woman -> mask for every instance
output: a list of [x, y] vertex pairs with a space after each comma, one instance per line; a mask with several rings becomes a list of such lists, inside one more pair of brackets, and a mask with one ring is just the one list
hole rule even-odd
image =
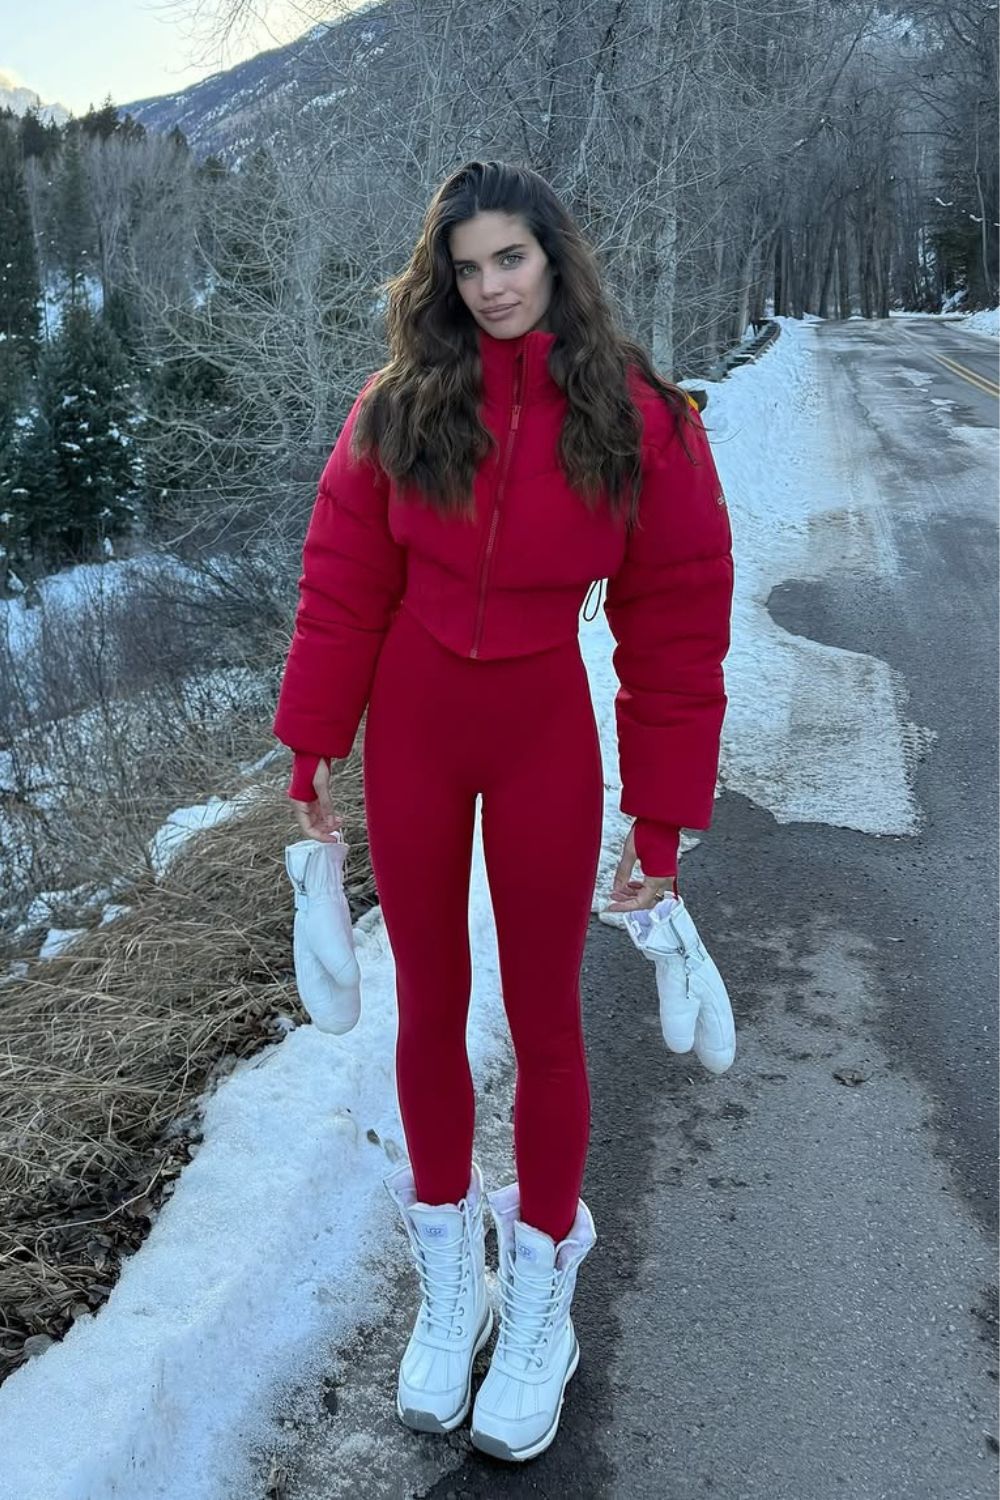
[[[469, 1413], [473, 1363], [494, 1327], [484, 1274], [484, 1195], [489, 1200], [499, 1242], [499, 1337], [473, 1409], [471, 1441], [506, 1460], [528, 1459], [550, 1445], [579, 1351], [569, 1311], [579, 1265], [596, 1240], [593, 1218], [579, 1195], [588, 1145], [590, 1104], [578, 984], [600, 853], [604, 786], [599, 739], [577, 633], [580, 608], [594, 580], [608, 579], [605, 612], [614, 636], [622, 811], [634, 817], [618, 866], [612, 912], [653, 905], [676, 880], [679, 827], [709, 827], [726, 702], [721, 664], [728, 650], [733, 571], [728, 510], [694, 401], [655, 374], [646, 353], [617, 328], [602, 292], [594, 254], [547, 183], [528, 169], [470, 161], [445, 181], [432, 200], [408, 267], [388, 284], [389, 363], [364, 383], [325, 467], [304, 546], [299, 608], [275, 718], [275, 735], [295, 753], [290, 793], [303, 834], [328, 841], [342, 821], [333, 806], [329, 761], [347, 756], [367, 705], [362, 774], [372, 867], [398, 978], [397, 1092], [410, 1160], [384, 1180], [412, 1244], [424, 1298], [399, 1371], [397, 1415], [418, 1431], [450, 1432]], [[496, 924], [502, 989], [517, 1065], [513, 1131], [518, 1180], [487, 1195], [473, 1157], [474, 1095], [464, 1039], [471, 986], [468, 903], [476, 798], [481, 795], [484, 852]]]

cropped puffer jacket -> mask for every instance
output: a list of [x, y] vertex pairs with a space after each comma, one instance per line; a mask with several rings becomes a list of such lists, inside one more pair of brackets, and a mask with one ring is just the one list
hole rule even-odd
[[636, 819], [635, 848], [646, 877], [676, 875], [679, 829], [710, 827], [726, 698], [722, 663], [729, 649], [733, 577], [732, 538], [726, 501], [699, 413], [684, 428], [689, 460], [667, 405], [635, 369], [629, 372], [630, 392], [643, 421], [640, 524], [627, 536], [625, 518], [601, 504], [592, 514], [567, 482], [558, 463], [558, 441], [567, 402], [547, 368], [555, 334], [537, 329], [504, 341], [477, 328], [482, 364], [481, 416], [498, 442], [474, 476], [475, 522], [443, 516], [427, 503], [417, 503], [370, 458], [355, 464], [348, 449], [358, 407], [375, 374], [365, 382], [324, 468], [304, 543], [298, 607], [272, 730], [295, 753], [289, 797], [310, 802], [318, 760], [349, 755], [367, 702], [381, 645], [396, 609], [408, 609], [443, 646], [468, 659], [489, 660], [531, 654], [576, 638], [582, 604], [595, 582], [608, 580], [604, 611], [616, 644], [612, 659], [620, 685], [615, 701], [622, 812]]

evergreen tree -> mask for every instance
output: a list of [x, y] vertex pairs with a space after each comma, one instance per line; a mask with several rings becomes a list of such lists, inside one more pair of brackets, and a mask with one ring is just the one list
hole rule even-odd
[[36, 361], [39, 335], [39, 282], [34, 238], [17, 137], [8, 126], [0, 126], [0, 340], [11, 346], [14, 361], [25, 372], [32, 370]]
[[43, 122], [33, 108], [27, 110], [19, 122], [20, 143], [22, 159], [38, 158], [43, 161], [52, 160], [58, 153], [61, 146], [61, 135], [58, 125], [51, 121]]
[[223, 161], [216, 154], [210, 154], [196, 166], [196, 175], [198, 179], [203, 181], [210, 185], [215, 185], [226, 180], [229, 174]]
[[264, 147], [258, 147], [238, 175], [234, 175], [224, 186], [228, 201], [217, 243], [217, 262], [221, 283], [231, 288], [235, 298], [246, 295], [251, 305], [277, 306], [282, 298], [289, 245], [294, 233], [291, 215], [283, 194], [277, 163]]
[[113, 332], [130, 362], [136, 358], [139, 333], [139, 322], [133, 301], [123, 288], [112, 287], [105, 298], [102, 310], [105, 321]]
[[119, 130], [118, 110], [114, 105], [109, 94], [99, 110], [90, 109], [81, 119], [80, 128], [86, 134], [105, 141]]
[[[932, 242], [934, 246], [939, 293], [943, 298], [960, 289], [966, 292], [964, 307], [968, 309], [995, 305], [997, 278], [997, 240], [992, 228], [988, 238], [988, 266], [983, 265], [983, 237], [979, 198], [969, 166], [967, 150], [947, 141], [941, 149], [937, 188], [930, 215]], [[994, 171], [986, 174], [990, 187], [985, 210], [991, 222], [997, 217], [997, 197]]]
[[80, 302], [67, 305], [61, 332], [41, 362], [39, 400], [21, 468], [26, 527], [34, 552], [48, 563], [85, 560], [99, 554], [104, 540], [125, 533], [134, 523], [135, 480], [131, 426], [131, 395], [128, 366], [120, 345], [105, 320]]
[[70, 303], [78, 301], [83, 296], [83, 280], [91, 266], [93, 233], [78, 130], [68, 130], [57, 185], [55, 212], [55, 238]]
[[[227, 375], [211, 357], [192, 352], [180, 359], [167, 356], [153, 360], [145, 387], [147, 418], [143, 443], [143, 516], [156, 534], [170, 531], [201, 506], [212, 507], [233, 476], [253, 460], [241, 450], [238, 426], [234, 432], [234, 413], [240, 405]], [[177, 329], [179, 345], [191, 351], [210, 350], [221, 335], [211, 298], [204, 307], [188, 309], [182, 314]]]
[[12, 463], [13, 480], [7, 502], [9, 545], [12, 564], [38, 568], [58, 565], [61, 555], [54, 500], [54, 474], [50, 427], [46, 406], [42, 400], [46, 369], [50, 355], [50, 350], [42, 355], [36, 389], [39, 400], [30, 412], [30, 423], [19, 442], [15, 442]]
[[130, 114], [126, 113], [119, 123], [119, 134], [124, 143], [129, 144], [139, 142], [145, 138], [146, 130], [142, 123], [134, 119]]
[[24, 379], [20, 361], [15, 358], [12, 343], [3, 340], [0, 344], [0, 593], [6, 589], [9, 568], [16, 565], [20, 551], [20, 529], [23, 511], [16, 422], [19, 398]]

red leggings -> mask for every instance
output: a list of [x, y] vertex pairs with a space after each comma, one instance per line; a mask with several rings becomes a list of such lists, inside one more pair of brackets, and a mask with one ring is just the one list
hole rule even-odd
[[398, 1100], [418, 1197], [431, 1204], [458, 1203], [469, 1189], [476, 1104], [465, 1042], [472, 976], [469, 934], [469, 897], [476, 798], [481, 793], [483, 846], [496, 929], [502, 993], [516, 1060], [514, 1147], [523, 1220], [560, 1241], [575, 1220], [589, 1140], [590, 1096], [581, 1020], [579, 979], [599, 860], [603, 809], [603, 766], [586, 669], [576, 640], [529, 656], [492, 661], [460, 657], [439, 644], [403, 605], [393, 620], [379, 657], [369, 702], [363, 754], [364, 787], [371, 862], [396, 969], [398, 1018], [396, 1073]]

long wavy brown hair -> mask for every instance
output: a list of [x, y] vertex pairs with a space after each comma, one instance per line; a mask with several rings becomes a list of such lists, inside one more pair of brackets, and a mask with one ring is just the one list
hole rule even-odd
[[626, 371], [633, 364], [670, 407], [683, 443], [683, 423], [693, 420], [689, 403], [681, 388], [657, 374], [646, 351], [618, 328], [601, 287], [596, 255], [548, 183], [531, 169], [500, 162], [466, 161], [435, 192], [407, 267], [383, 284], [390, 359], [367, 390], [356, 419], [352, 447], [354, 459], [374, 454], [386, 473], [447, 514], [472, 515], [474, 474], [495, 440], [479, 416], [481, 370], [477, 326], [456, 287], [449, 249], [449, 231], [483, 211], [518, 215], [538, 240], [554, 273], [546, 322], [555, 336], [548, 363], [549, 373], [568, 401], [559, 444], [559, 460], [565, 476], [591, 510], [604, 501], [617, 513], [628, 506], [627, 526], [634, 526], [641, 489], [641, 417], [629, 394]]

